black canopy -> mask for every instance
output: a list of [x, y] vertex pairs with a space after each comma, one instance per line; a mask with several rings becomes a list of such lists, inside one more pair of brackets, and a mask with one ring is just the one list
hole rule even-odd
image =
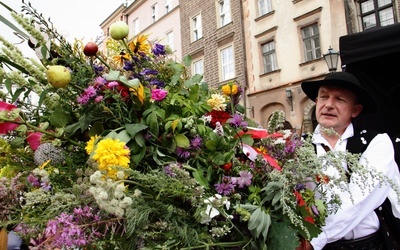
[[378, 28], [354, 34], [343, 36], [339, 38], [340, 48], [340, 55], [342, 64], [347, 72], [354, 74], [360, 81], [362, 85], [374, 95], [379, 105], [379, 109], [377, 114], [360, 116], [356, 121], [356, 125], [362, 128], [368, 128], [388, 133], [392, 136], [400, 134], [400, 123], [397, 121], [400, 120], [400, 23]]

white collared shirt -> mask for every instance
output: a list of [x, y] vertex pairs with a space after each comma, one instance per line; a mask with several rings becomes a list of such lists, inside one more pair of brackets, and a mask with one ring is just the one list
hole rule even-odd
[[[374, 188], [371, 190], [368, 189], [363, 192], [357, 184], [352, 181], [349, 183], [352, 196], [347, 192], [340, 191], [339, 188], [333, 191], [341, 196], [342, 204], [340, 208], [335, 214], [329, 215], [326, 219], [326, 224], [322, 229], [323, 232], [317, 237], [311, 240], [314, 250], [322, 249], [326, 244], [343, 239], [357, 239], [371, 234], [375, 232], [379, 229], [379, 220], [374, 211], [388, 196], [391, 201], [394, 214], [400, 215], [400, 206], [398, 202], [396, 193], [387, 185], [379, 185], [379, 181], [370, 179], [368, 183], [373, 183]], [[389, 177], [400, 187], [400, 176], [398, 168], [394, 158], [394, 151], [392, 143], [389, 137], [385, 132], [377, 135], [369, 144], [367, 148], [362, 154], [359, 163], [364, 166], [367, 165]], [[319, 131], [320, 127], [318, 125], [313, 135], [313, 143], [316, 144], [317, 155], [320, 156], [326, 153], [324, 148], [320, 145], [324, 144], [330, 148], [333, 152], [337, 151], [346, 152], [347, 140], [354, 135], [354, 129], [352, 124], [350, 124], [337, 142], [333, 149]], [[332, 170], [328, 168], [327, 171], [332, 175]], [[344, 162], [343, 167], [347, 169], [347, 165]], [[355, 200], [351, 202], [351, 196]]]

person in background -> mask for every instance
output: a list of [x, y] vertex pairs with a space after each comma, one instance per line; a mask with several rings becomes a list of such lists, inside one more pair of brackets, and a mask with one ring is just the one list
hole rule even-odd
[[[357, 78], [348, 72], [335, 72], [326, 76], [323, 80], [303, 82], [301, 86], [305, 94], [312, 100], [316, 102], [316, 117], [318, 124], [312, 136], [312, 141], [316, 146], [316, 152], [319, 157], [329, 151], [338, 151], [345, 152], [349, 138], [354, 136], [357, 130], [353, 125], [352, 120], [361, 114], [376, 112], [378, 106], [372, 95], [361, 86]], [[378, 208], [388, 196], [392, 204], [393, 213], [400, 213], [400, 206], [397, 201], [397, 196], [393, 195], [394, 191], [389, 185], [380, 185], [377, 180], [373, 189], [367, 189], [365, 193], [360, 192], [358, 186], [350, 177], [349, 184], [355, 201], [352, 201], [348, 192], [337, 191], [341, 198], [342, 204], [337, 212], [328, 216], [320, 234], [309, 242], [305, 241], [296, 249], [307, 250], [313, 249], [336, 250], [344, 249], [359, 250], [377, 250], [386, 249], [383, 237], [380, 228], [380, 221], [374, 210]], [[378, 133], [371, 141], [361, 156], [359, 161], [362, 166], [368, 165], [392, 179], [396, 184], [400, 186], [400, 174], [394, 158], [394, 150], [390, 137], [385, 133]], [[333, 129], [336, 133], [331, 133], [326, 129]], [[342, 165], [347, 168], [346, 164]]]

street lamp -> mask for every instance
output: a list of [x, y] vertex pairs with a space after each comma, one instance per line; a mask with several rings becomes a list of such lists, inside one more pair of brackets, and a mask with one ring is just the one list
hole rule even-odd
[[290, 89], [286, 89], [286, 96], [287, 100], [291, 107], [291, 111], [293, 111], [293, 100], [292, 91]]
[[334, 51], [330, 46], [327, 53], [325, 54], [323, 54], [324, 60], [325, 60], [329, 70], [331, 73], [336, 71], [337, 70], [337, 66], [339, 57], [339, 53], [338, 51]]

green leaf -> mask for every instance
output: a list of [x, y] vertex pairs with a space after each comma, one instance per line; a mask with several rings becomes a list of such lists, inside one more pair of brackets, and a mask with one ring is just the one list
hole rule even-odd
[[13, 93], [12, 100], [13, 103], [19, 98], [20, 94], [26, 90], [25, 88], [20, 88], [18, 89]]
[[57, 106], [52, 114], [49, 119], [50, 124], [56, 127], [65, 127], [68, 123], [69, 117], [67, 113], [65, 112], [61, 106]]
[[153, 112], [155, 111], [151, 112], [149, 116], [147, 117], [146, 122], [149, 126], [151, 133], [156, 137], [158, 137], [159, 133], [159, 126], [157, 116], [155, 112]]
[[[27, 40], [29, 40], [29, 35], [27, 34], [16, 26], [11, 22], [6, 19], [6, 18], [1, 15], [0, 16], [0, 21], [4, 23], [6, 25], [12, 29], [21, 36]], [[0, 2], [3, 6], [7, 8], [10, 12], [13, 11], [10, 7], [6, 5], [2, 2]], [[18, 13], [17, 11], [16, 13]]]
[[125, 127], [126, 131], [133, 137], [138, 133], [141, 131], [142, 131], [148, 128], [148, 126], [143, 124], [126, 124]]
[[234, 207], [240, 206], [240, 207], [245, 209], [249, 211], [250, 212], [254, 211], [259, 208], [260, 208], [260, 206], [251, 204], [241, 204]]
[[139, 147], [145, 147], [145, 139], [143, 134], [139, 133], [137, 133], [134, 137], [135, 142], [136, 142]]
[[[76, 122], [76, 123], [68, 125], [65, 129], [66, 133], [71, 134], [75, 133], [80, 127], [80, 123], [78, 122]], [[92, 136], [95, 134], [91, 134], [89, 133], [90, 136]]]
[[250, 136], [252, 135], [246, 134], [242, 136], [241, 137], [241, 141], [244, 145], [245, 144], [252, 146], [254, 143], [254, 139]]
[[211, 151], [215, 151], [217, 147], [217, 142], [212, 140], [207, 140], [209, 141], [206, 141], [205, 145], [207, 149], [209, 149]]
[[174, 136], [174, 140], [175, 140], [177, 146], [185, 149], [190, 147], [190, 142], [188, 138], [183, 134], [178, 134]]
[[130, 135], [126, 130], [121, 130], [123, 131], [119, 132], [115, 138], [116, 139], [118, 139], [123, 142], [127, 143], [131, 140], [131, 136]]
[[104, 127], [102, 122], [98, 121], [94, 123], [93, 124], [90, 129], [89, 134], [89, 136], [99, 135], [104, 131]]
[[258, 207], [251, 215], [248, 224], [248, 228], [257, 239], [259, 237], [262, 232], [265, 237], [268, 233], [269, 228], [271, 224], [271, 219], [270, 214], [266, 213], [261, 207]]
[[140, 154], [137, 154], [131, 155], [131, 161], [137, 165], [139, 165], [141, 161], [144, 157], [146, 152], [146, 148], [141, 148], [140, 152], [138, 153]]
[[115, 81], [119, 80], [119, 78], [120, 72], [115, 70], [111, 70], [107, 75], [107, 80], [110, 81]]
[[299, 238], [295, 235], [297, 235], [297, 231], [291, 227], [291, 226], [290, 222], [286, 221], [273, 221], [273, 222], [270, 227], [268, 239], [267, 243], [268, 247], [268, 250], [297, 249], [295, 248], [299, 246]]
[[89, 126], [92, 120], [91, 117], [84, 114], [79, 118], [79, 122], [81, 131], [85, 131]]
[[209, 186], [209, 182], [205, 179], [201, 170], [199, 169], [198, 169], [192, 173], [195, 180], [201, 185], [205, 188], [207, 189], [211, 188]]
[[190, 66], [192, 61], [192, 57], [190, 55], [186, 55], [185, 57], [184, 55], [183, 61], [184, 65], [188, 67]]

